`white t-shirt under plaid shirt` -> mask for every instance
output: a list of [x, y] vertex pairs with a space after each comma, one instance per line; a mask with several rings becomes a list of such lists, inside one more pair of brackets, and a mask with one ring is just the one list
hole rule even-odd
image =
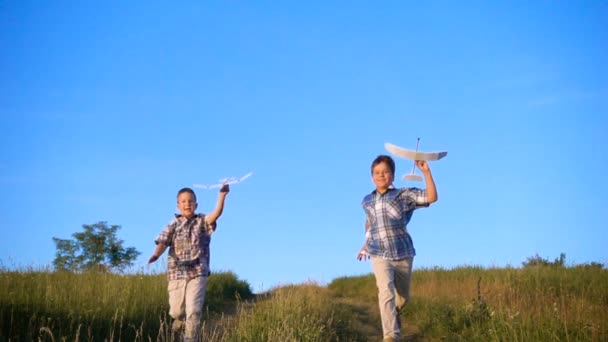
[[208, 276], [210, 272], [209, 264], [210, 260], [210, 246], [211, 235], [215, 229], [215, 225], [208, 224], [203, 214], [197, 214], [189, 219], [181, 215], [177, 215], [161, 232], [155, 240], [155, 243], [162, 243], [170, 247], [168, 255], [168, 280], [191, 279], [200, 276]]
[[366, 219], [369, 226], [369, 231], [366, 235], [366, 240], [367, 252], [372, 256], [376, 256], [391, 260], [399, 260], [415, 256], [415, 249], [410, 235], [407, 230], [407, 226], [415, 209], [428, 206], [426, 190], [415, 188], [389, 188], [385, 193], [381, 194], [374, 190], [372, 193], [365, 196], [362, 202], [363, 208], [366, 214]]

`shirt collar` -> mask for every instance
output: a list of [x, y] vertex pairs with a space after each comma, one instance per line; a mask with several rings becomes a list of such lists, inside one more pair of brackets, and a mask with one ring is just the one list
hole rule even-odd
[[398, 190], [394, 187], [395, 186], [391, 184], [385, 193], [382, 194], [377, 191], [377, 189], [374, 189], [372, 193], [372, 194], [376, 194], [381, 195], [381, 196], [390, 192], [393, 190]]
[[[187, 218], [181, 214], [175, 214], [176, 219], [177, 219], [181, 221], [188, 220], [188, 218]], [[202, 217], [204, 216], [201, 214], [196, 214], [196, 213], [189, 219], [196, 219]]]

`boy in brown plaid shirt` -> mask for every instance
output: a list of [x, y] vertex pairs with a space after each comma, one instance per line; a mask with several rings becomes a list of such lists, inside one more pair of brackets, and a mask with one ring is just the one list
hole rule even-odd
[[169, 246], [168, 263], [168, 287], [170, 310], [170, 316], [174, 319], [173, 326], [174, 331], [180, 331], [185, 322], [184, 341], [198, 341], [203, 306], [207, 281], [210, 273], [209, 265], [210, 253], [209, 247], [211, 235], [216, 227], [216, 221], [221, 215], [223, 211], [225, 198], [229, 191], [229, 187], [226, 183], [220, 190], [218, 200], [215, 210], [207, 215], [194, 213], [198, 206], [194, 191], [189, 188], [182, 188], [177, 195], [177, 206], [180, 212], [161, 232], [155, 240], [156, 248], [148, 263], [154, 263], [164, 252]]

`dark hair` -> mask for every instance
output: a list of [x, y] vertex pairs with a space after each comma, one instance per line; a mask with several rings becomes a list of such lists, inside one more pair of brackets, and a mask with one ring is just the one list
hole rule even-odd
[[194, 197], [195, 203], [197, 200], [196, 195], [194, 191], [190, 188], [186, 187], [181, 189], [180, 189], [177, 194], [177, 198], [178, 197], [183, 193], [189, 193]]
[[380, 156], [376, 157], [372, 163], [371, 168], [371, 172], [373, 176], [373, 170], [375, 166], [382, 163], [386, 163], [394, 176], [395, 172], [395, 163], [391, 156], [385, 155], [378, 155]]

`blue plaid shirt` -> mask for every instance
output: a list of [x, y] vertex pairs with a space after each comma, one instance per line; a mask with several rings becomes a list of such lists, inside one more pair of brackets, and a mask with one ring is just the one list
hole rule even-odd
[[210, 272], [209, 266], [210, 258], [210, 251], [209, 247], [212, 233], [215, 229], [215, 224], [211, 225], [205, 221], [205, 215], [198, 214], [189, 219], [181, 215], [177, 215], [161, 232], [155, 240], [155, 244], [162, 243], [169, 247], [168, 260], [168, 280], [191, 279], [200, 276], [207, 276]]
[[415, 250], [412, 239], [407, 230], [407, 226], [415, 209], [428, 206], [426, 190], [415, 188], [389, 188], [384, 194], [380, 194], [375, 189], [372, 193], [365, 196], [362, 202], [363, 208], [366, 214], [366, 220], [370, 227], [369, 234], [366, 232], [366, 240], [367, 252], [372, 256], [376, 256], [391, 260], [399, 260], [415, 256]]

